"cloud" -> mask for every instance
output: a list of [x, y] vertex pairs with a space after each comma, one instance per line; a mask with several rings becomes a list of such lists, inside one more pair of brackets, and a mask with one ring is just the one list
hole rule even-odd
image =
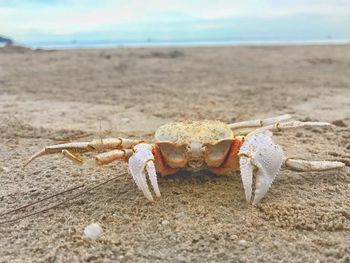
[[10, 7], [0, 8], [0, 14], [3, 21], [0, 26], [0, 30], [5, 31], [12, 31], [12, 34], [16, 34], [20, 35], [29, 32], [35, 32], [59, 34], [70, 34], [83, 31], [91, 30], [95, 30], [102, 26], [107, 25], [120, 24], [133, 21], [133, 15], [134, 2], [131, 2], [120, 7], [113, 6], [112, 8], [108, 7], [101, 8], [97, 7], [77, 5], [74, 8], [69, 5], [53, 6], [46, 5], [39, 8], [35, 7], [27, 8]]
[[161, 23], [171, 23], [185, 21], [218, 20], [228, 18], [248, 18], [255, 19], [294, 16], [299, 14], [324, 16], [336, 18], [350, 16], [350, 2], [345, 0], [317, 0], [283, 0], [279, 1], [269, 0], [220, 0], [216, 1], [204, 0], [170, 0], [166, 1], [158, 0], [149, 1], [125, 0], [102, 0], [98, 1], [88, 0], [11, 0], [0, 0], [0, 15], [1, 19], [0, 30], [1, 34], [22, 38], [34, 33], [61, 35], [66, 35], [85, 32], [102, 30], [107, 27], [126, 28], [137, 25]]

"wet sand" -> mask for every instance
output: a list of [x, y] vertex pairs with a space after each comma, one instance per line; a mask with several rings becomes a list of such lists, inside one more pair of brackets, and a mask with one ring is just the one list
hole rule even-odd
[[[291, 262], [350, 262], [350, 45], [325, 46], [268, 46], [201, 48], [137, 48], [54, 50], [0, 49], [0, 213], [78, 185], [93, 186], [128, 170], [124, 162], [116, 162], [104, 167], [78, 166], [59, 155], [42, 157], [22, 171], [21, 164], [32, 154], [47, 145], [74, 140], [84, 141], [102, 137], [118, 136], [151, 140], [155, 129], [168, 121], [190, 119], [217, 119], [228, 123], [289, 113], [297, 120], [329, 121], [337, 127], [333, 130], [311, 128], [274, 134], [274, 139], [284, 148], [286, 155], [306, 159], [343, 161], [347, 165], [342, 171], [310, 172], [281, 171], [263, 201], [256, 208], [246, 203], [239, 175], [218, 176], [203, 172], [192, 174], [185, 172], [166, 178], [159, 178], [162, 198], [153, 203], [148, 203], [129, 175], [121, 176], [104, 186], [63, 205], [17, 222], [0, 225], [0, 262], [204, 262]], [[98, 222], [105, 232], [97, 241], [88, 240], [83, 233], [85, 226]], [[35, 208], [42, 209], [51, 205], [47, 202]], [[68, 195], [52, 200], [51, 204], [57, 203]], [[26, 211], [18, 211], [16, 216], [24, 215]], [[5, 215], [0, 221], [12, 218]]]

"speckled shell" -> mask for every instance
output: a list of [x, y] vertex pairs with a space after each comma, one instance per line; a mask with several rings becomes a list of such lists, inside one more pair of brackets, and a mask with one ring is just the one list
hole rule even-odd
[[155, 134], [155, 141], [158, 142], [171, 142], [177, 144], [190, 144], [194, 142], [199, 142], [203, 144], [214, 144], [222, 140], [229, 139], [233, 139], [233, 134], [231, 130], [228, 125], [222, 122], [218, 121], [208, 120], [202, 121], [193, 121], [175, 122], [166, 124], [158, 128]]

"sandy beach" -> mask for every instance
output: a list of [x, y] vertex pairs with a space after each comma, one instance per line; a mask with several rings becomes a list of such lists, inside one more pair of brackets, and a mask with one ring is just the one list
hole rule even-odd
[[[306, 46], [254, 46], [175, 48], [132, 48], [53, 50], [34, 50], [12, 47], [0, 48], [0, 215], [4, 212], [70, 188], [84, 184], [88, 188], [128, 170], [125, 162], [115, 162], [104, 167], [78, 166], [59, 155], [43, 157], [22, 170], [22, 164], [30, 156], [45, 146], [74, 140], [83, 141], [104, 137], [119, 136], [152, 141], [154, 131], [161, 125], [170, 121], [190, 119], [212, 119], [231, 122], [290, 114], [297, 120], [327, 121], [336, 125], [333, 130], [316, 128], [276, 133], [274, 138], [283, 148], [287, 156], [318, 160], [333, 160], [345, 162], [346, 167], [340, 171], [312, 172], [305, 173], [286, 170], [280, 172], [265, 198], [255, 207], [246, 203], [242, 183], [238, 174], [219, 176], [206, 172], [178, 174], [169, 178], [159, 178], [162, 198], [149, 204], [135, 185], [130, 175], [121, 176], [100, 188], [48, 211], [12, 223], [0, 224], [0, 262], [282, 262], [350, 262], [350, 45], [310, 45]], [[0, 217], [0, 222], [50, 206], [72, 196], [68, 193], [34, 208]], [[91, 223], [99, 223], [105, 232], [96, 242], [84, 237], [84, 228]]]

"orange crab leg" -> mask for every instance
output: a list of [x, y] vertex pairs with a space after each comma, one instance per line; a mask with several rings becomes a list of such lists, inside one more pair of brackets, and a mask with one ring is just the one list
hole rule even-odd
[[156, 171], [162, 175], [163, 176], [165, 176], [176, 173], [179, 169], [170, 167], [166, 164], [162, 155], [158, 148], [159, 147], [154, 147], [152, 150], [155, 160], [155, 163]]
[[212, 172], [216, 174], [226, 174], [230, 172], [235, 171], [239, 169], [239, 158], [237, 154], [243, 142], [243, 138], [236, 138], [232, 143], [229, 152], [226, 157], [222, 165], [218, 167], [209, 167], [208, 169]]

